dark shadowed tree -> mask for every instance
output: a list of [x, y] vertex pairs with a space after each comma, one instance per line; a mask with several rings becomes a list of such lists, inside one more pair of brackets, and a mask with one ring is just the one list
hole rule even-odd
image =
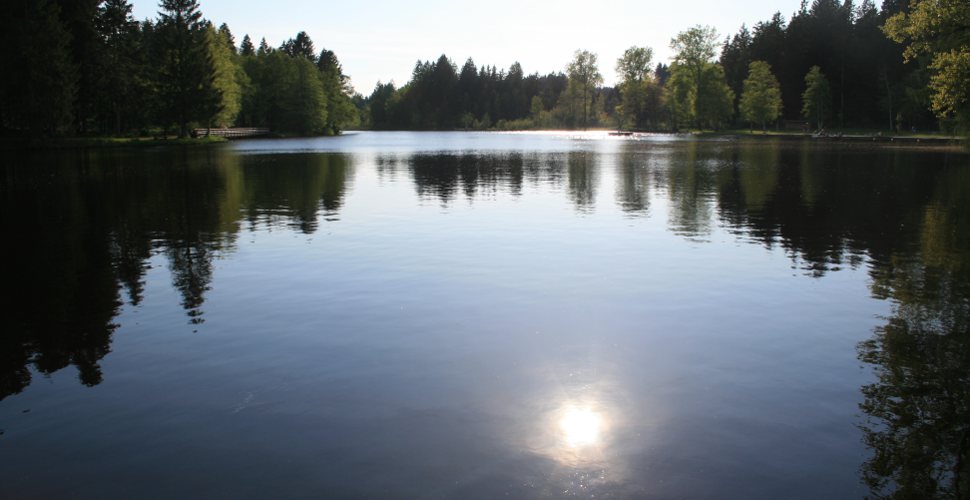
[[132, 5], [126, 0], [107, 0], [100, 7], [97, 19], [97, 29], [103, 45], [103, 57], [104, 63], [100, 79], [101, 84], [98, 90], [98, 114], [100, 118], [102, 130], [122, 133], [145, 123], [144, 109], [146, 104], [145, 96], [149, 91], [144, 65], [144, 43], [139, 24], [132, 18]]
[[240, 55], [245, 56], [251, 56], [255, 55], [255, 48], [249, 35], [245, 34], [240, 45]]
[[70, 35], [70, 56], [77, 73], [77, 91], [73, 99], [74, 109], [73, 115], [75, 130], [80, 133], [90, 132], [97, 119], [99, 90], [102, 84], [102, 77], [105, 65], [103, 46], [99, 38], [96, 22], [100, 0], [58, 0], [54, 2], [60, 6], [60, 19]]
[[308, 34], [304, 31], [300, 31], [295, 37], [284, 42], [280, 48], [283, 52], [292, 57], [303, 57], [311, 61], [316, 61], [316, 52], [312, 41]]
[[206, 24], [203, 20], [197, 0], [161, 0], [157, 33], [161, 59], [158, 63], [158, 74], [159, 96], [163, 113], [169, 123], [174, 123], [178, 128], [179, 137], [188, 136], [189, 123], [199, 118], [199, 112], [206, 108], [205, 99], [212, 97], [203, 90], [210, 85], [212, 77], [208, 63], [205, 39]]
[[3, 36], [7, 49], [0, 52], [5, 73], [0, 79], [0, 118], [5, 128], [51, 134], [66, 133], [72, 122], [78, 80], [75, 67], [71, 60], [70, 35], [60, 20], [60, 8], [52, 2], [44, 0], [17, 0], [5, 9]]

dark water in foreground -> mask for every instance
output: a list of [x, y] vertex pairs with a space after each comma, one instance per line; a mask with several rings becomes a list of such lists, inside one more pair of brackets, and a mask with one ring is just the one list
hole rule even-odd
[[494, 498], [498, 497], [853, 498], [884, 494], [921, 497], [970, 496], [970, 156], [956, 152], [772, 142], [629, 141], [591, 135], [386, 133], [326, 139], [240, 142], [221, 149], [72, 152], [4, 157], [0, 188], [5, 295], [0, 350], [0, 497], [77, 498], [138, 497], [309, 497]]

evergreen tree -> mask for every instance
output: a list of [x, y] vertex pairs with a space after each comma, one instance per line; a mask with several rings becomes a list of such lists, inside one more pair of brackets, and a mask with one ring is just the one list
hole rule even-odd
[[304, 31], [300, 31], [295, 37], [284, 42], [280, 48], [283, 52], [292, 57], [302, 57], [312, 61], [316, 61], [316, 52], [312, 41], [308, 34]]
[[161, 59], [159, 63], [158, 79], [161, 108], [167, 122], [177, 124], [179, 137], [187, 136], [190, 122], [199, 119], [200, 111], [211, 110], [211, 106], [206, 106], [206, 99], [211, 99], [211, 95], [204, 90], [212, 85], [212, 73], [207, 59], [206, 24], [203, 20], [197, 0], [162, 0], [157, 32]]
[[255, 55], [255, 49], [250, 37], [247, 33], [243, 38], [243, 39], [240, 45], [240, 55], [245, 56], [251, 56]]
[[73, 99], [75, 128], [77, 132], [88, 133], [97, 120], [99, 90], [103, 83], [102, 79], [105, 69], [103, 46], [99, 38], [96, 23], [99, 7], [101, 0], [55, 0], [60, 8], [60, 19], [70, 36], [70, 59], [75, 68], [77, 76], [77, 91]]
[[662, 87], [666, 86], [671, 74], [669, 66], [663, 63], [658, 63], [654, 71], [654, 74], [658, 84]]
[[144, 97], [147, 92], [147, 83], [144, 77], [142, 42], [139, 24], [132, 18], [132, 5], [126, 0], [106, 0], [99, 9], [96, 24], [103, 48], [104, 65], [100, 79], [97, 100], [102, 130], [110, 130], [117, 134], [145, 122], [141, 111], [144, 107]]
[[329, 133], [337, 134], [346, 127], [358, 125], [359, 117], [356, 107], [350, 97], [353, 91], [348, 77], [343, 74], [342, 67], [334, 52], [324, 49], [319, 56], [317, 65], [321, 75], [321, 80], [327, 99], [327, 116], [326, 127]]
[[287, 103], [288, 118], [288, 129], [303, 135], [311, 135], [327, 132], [327, 97], [324, 91], [319, 71], [312, 62], [303, 56], [291, 58], [290, 62], [295, 68], [295, 80], [287, 93], [290, 98], [283, 98]]
[[734, 37], [728, 37], [723, 46], [720, 58], [720, 64], [724, 68], [728, 84], [737, 97], [742, 96], [743, 86], [744, 82], [748, 74], [749, 66], [752, 61], [751, 54], [752, 37], [746, 26], [743, 24], [740, 30]]
[[230, 35], [227, 30], [216, 30], [210, 23], [205, 30], [205, 46], [207, 53], [206, 59], [211, 77], [206, 80], [205, 90], [209, 93], [206, 100], [207, 109], [204, 122], [208, 125], [214, 124], [219, 127], [228, 127], [233, 125], [240, 111], [242, 98], [242, 91], [238, 78], [237, 66], [230, 48], [231, 44]]
[[218, 32], [225, 42], [228, 49], [234, 55], [238, 53], [235, 43], [235, 39], [232, 34], [230, 29], [226, 23], [224, 23], [219, 26]]
[[2, 125], [10, 129], [49, 134], [62, 134], [68, 131], [72, 122], [78, 77], [71, 59], [70, 42], [71, 36], [60, 19], [60, 9], [55, 3], [45, 0], [18, 0], [6, 10], [6, 25], [3, 34], [6, 46], [14, 49], [2, 51], [4, 74], [0, 82], [0, 101]]

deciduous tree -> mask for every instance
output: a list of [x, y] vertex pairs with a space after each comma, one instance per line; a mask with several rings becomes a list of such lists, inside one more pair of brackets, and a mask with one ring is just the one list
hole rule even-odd
[[582, 128], [587, 128], [591, 114], [595, 88], [603, 83], [603, 78], [597, 67], [597, 55], [585, 50], [577, 50], [574, 55], [574, 59], [567, 67], [567, 72], [572, 90], [572, 97], [580, 107], [577, 114], [582, 116]]
[[970, 128], [970, 4], [965, 0], [914, 0], [909, 12], [901, 12], [888, 19], [884, 29], [889, 37], [898, 42], [907, 44], [904, 55], [907, 60], [912, 60], [920, 56], [929, 56], [932, 61], [930, 67], [934, 73], [930, 81], [932, 92], [932, 109], [940, 118], [954, 118], [965, 128]]
[[772, 72], [769, 64], [763, 61], [754, 61], [750, 63], [748, 76], [743, 85], [743, 92], [739, 105], [741, 114], [744, 120], [750, 123], [757, 123], [761, 125], [763, 130], [766, 130], [767, 123], [780, 118], [782, 110], [782, 100], [780, 86], [776, 78]]
[[813, 66], [805, 77], [805, 83], [806, 89], [802, 96], [802, 113], [805, 118], [811, 121], [815, 124], [816, 128], [820, 130], [824, 128], [826, 120], [831, 115], [831, 104], [832, 98], [830, 85], [827, 79], [818, 66]]

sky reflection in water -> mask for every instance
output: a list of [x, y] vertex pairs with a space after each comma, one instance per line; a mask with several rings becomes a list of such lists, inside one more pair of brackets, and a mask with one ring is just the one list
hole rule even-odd
[[0, 337], [0, 496], [153, 496], [583, 497], [857, 497], [897, 489], [931, 496], [952, 490], [953, 465], [967, 452], [958, 446], [967, 419], [968, 314], [970, 182], [966, 153], [777, 142], [692, 141], [659, 137], [633, 141], [590, 134], [362, 133], [339, 138], [241, 142], [224, 149], [63, 152], [5, 158], [0, 219], [16, 244], [4, 245], [6, 330]]

